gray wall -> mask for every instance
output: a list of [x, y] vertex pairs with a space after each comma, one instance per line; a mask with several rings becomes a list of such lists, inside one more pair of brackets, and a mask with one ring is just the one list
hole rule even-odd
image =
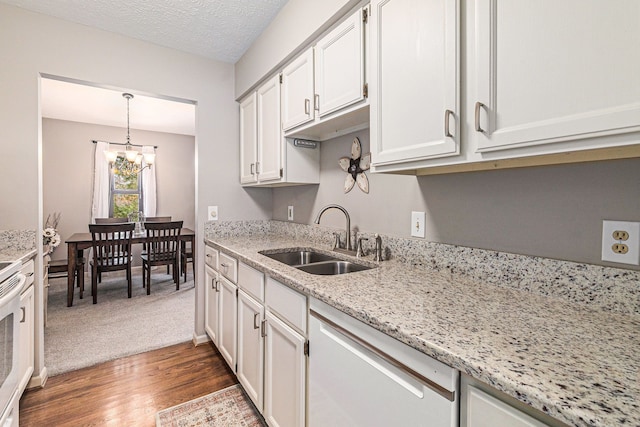
[[[369, 134], [367, 130], [321, 143], [321, 182], [319, 186], [277, 188], [273, 190], [273, 219], [286, 220], [287, 206], [294, 205], [295, 222], [311, 224], [319, 208], [332, 202], [346, 206], [352, 217], [352, 225], [364, 231], [377, 232], [406, 237], [410, 237], [410, 211], [426, 211], [426, 240], [431, 241], [544, 257], [637, 269], [636, 267], [604, 263], [600, 260], [602, 220], [608, 219], [640, 221], [640, 159], [621, 160], [591, 163], [421, 177], [367, 173], [370, 183], [370, 193], [366, 195], [356, 188], [344, 195], [342, 188], [346, 174], [338, 167], [338, 158], [350, 155], [350, 145], [354, 136], [359, 136], [365, 153], [369, 151]], [[344, 228], [344, 218], [340, 213], [327, 213], [322, 219], [322, 224]]]
[[[64, 242], [52, 255], [52, 259], [65, 259], [66, 255], [65, 239], [75, 232], [86, 232], [91, 216], [94, 144], [89, 141], [98, 140], [120, 142], [125, 139], [126, 129], [114, 127], [43, 118], [42, 128], [43, 148], [43, 208], [44, 216], [56, 212], [63, 213], [58, 229]], [[154, 145], [158, 146], [155, 165], [157, 184], [157, 215], [171, 215], [174, 220], [184, 220], [184, 226], [193, 229], [195, 225], [195, 138], [191, 136], [146, 131], [131, 129], [131, 138], [133, 143], [141, 145]]]

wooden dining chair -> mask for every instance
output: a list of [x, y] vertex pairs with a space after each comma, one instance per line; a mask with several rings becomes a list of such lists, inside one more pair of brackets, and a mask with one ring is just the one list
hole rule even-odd
[[180, 242], [180, 262], [181, 274], [183, 274], [185, 282], [187, 281], [187, 263], [192, 262], [193, 276], [195, 280], [195, 264], [193, 260], [193, 250], [191, 245], [187, 246], [187, 242], [182, 240]]
[[[173, 219], [172, 218], [171, 216], [157, 216], [153, 217], [147, 217], [145, 218], [145, 222], [169, 222]], [[146, 243], [143, 243], [142, 254], [146, 254]], [[170, 274], [170, 265], [167, 265], [167, 274]], [[143, 282], [143, 286], [144, 288], [144, 284]]]
[[131, 240], [135, 226], [132, 222], [122, 224], [89, 224], [89, 228], [92, 238], [93, 259], [90, 263], [92, 272], [91, 278], [92, 282], [92, 288], [93, 304], [97, 304], [97, 292], [98, 276], [103, 272], [126, 270], [126, 274], [128, 286], [128, 298], [131, 298], [132, 294], [131, 263]]
[[173, 279], [176, 284], [176, 290], [179, 290], [179, 261], [178, 257], [179, 249], [179, 239], [183, 221], [174, 221], [170, 222], [145, 222], [147, 252], [141, 255], [143, 267], [143, 284], [146, 288], [148, 296], [150, 294], [151, 276], [151, 266], [171, 265], [173, 268]]
[[110, 217], [108, 218], [95, 218], [95, 224], [120, 224], [129, 222], [127, 217]]

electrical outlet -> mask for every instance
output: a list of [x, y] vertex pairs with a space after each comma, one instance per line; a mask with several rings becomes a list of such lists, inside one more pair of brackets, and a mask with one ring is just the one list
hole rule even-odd
[[218, 206], [208, 206], [208, 220], [218, 221]]
[[287, 217], [289, 221], [293, 221], [294, 217], [294, 210], [293, 206], [288, 206], [287, 215]]
[[412, 211], [411, 216], [411, 236], [425, 238], [425, 212], [420, 212]]
[[605, 261], [635, 265], [640, 265], [640, 223], [638, 222], [603, 220], [602, 243], [602, 260]]

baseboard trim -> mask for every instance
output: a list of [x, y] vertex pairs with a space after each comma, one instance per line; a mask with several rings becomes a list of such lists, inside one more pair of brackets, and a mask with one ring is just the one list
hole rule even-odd
[[202, 335], [198, 335], [194, 332], [192, 339], [194, 346], [196, 346], [209, 342], [210, 340], [207, 334], [206, 333]]
[[26, 389], [40, 388], [44, 387], [48, 378], [48, 372], [46, 367], [44, 367], [40, 372], [38, 376], [32, 376], [27, 384]]

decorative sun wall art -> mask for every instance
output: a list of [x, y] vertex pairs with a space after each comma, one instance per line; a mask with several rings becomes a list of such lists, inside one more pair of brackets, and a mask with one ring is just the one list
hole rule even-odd
[[369, 170], [371, 161], [371, 153], [368, 153], [362, 156], [361, 144], [357, 136], [353, 141], [351, 147], [351, 157], [343, 157], [339, 159], [339, 164], [343, 171], [347, 172], [347, 174], [344, 185], [344, 193], [348, 193], [353, 187], [356, 182], [363, 193], [369, 193], [369, 181], [364, 171]]

